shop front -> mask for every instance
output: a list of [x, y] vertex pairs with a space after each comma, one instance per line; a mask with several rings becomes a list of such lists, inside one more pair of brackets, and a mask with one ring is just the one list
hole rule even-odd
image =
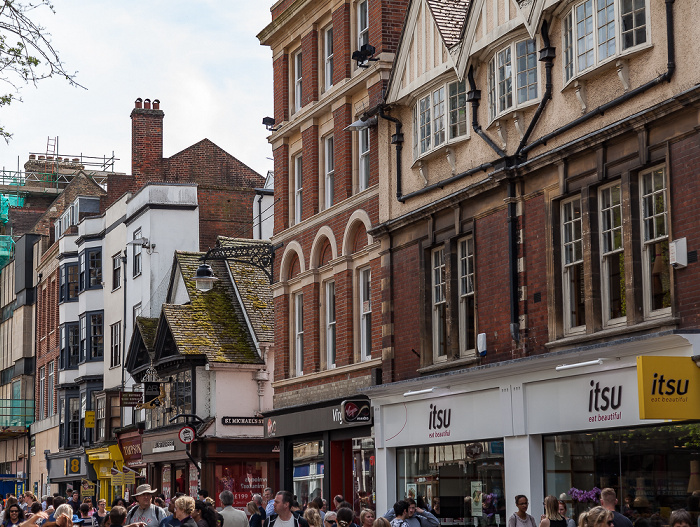
[[158, 493], [164, 495], [167, 501], [177, 492], [189, 494], [190, 490], [189, 474], [190, 470], [190, 459], [187, 454], [187, 447], [178, 437], [179, 428], [171, 428], [166, 431], [155, 433], [145, 432], [142, 438], [142, 461], [146, 464], [147, 480], [153, 487], [159, 489]]
[[83, 482], [96, 482], [97, 476], [92, 466], [89, 462], [86, 454], [84, 448], [79, 448], [68, 451], [63, 451], [56, 453], [47, 453], [46, 455], [48, 470], [48, 483], [51, 485], [57, 485], [58, 491], [62, 496], [74, 490], [80, 490]]
[[[85, 451], [89, 462], [92, 466], [97, 477], [97, 487], [95, 491], [95, 495], [96, 500], [105, 499], [110, 505], [115, 498], [120, 495], [121, 484], [120, 478], [113, 478], [113, 472], [121, 474], [123, 463], [123, 459], [119, 445], [113, 445], [89, 449]], [[86, 492], [92, 492], [92, 490], [86, 485]], [[83, 493], [80, 497], [84, 497], [88, 494]]]
[[301, 504], [306, 504], [319, 495], [329, 500], [335, 495], [340, 494], [353, 503], [357, 512], [364, 508], [374, 509], [375, 497], [375, 474], [374, 441], [372, 434], [372, 416], [369, 401], [366, 397], [355, 397], [350, 399], [342, 399], [311, 405], [305, 405], [303, 411], [296, 408], [266, 412], [264, 421], [265, 437], [279, 439], [279, 452], [281, 483], [279, 488], [292, 490]]
[[[542, 497], [552, 494], [566, 502], [571, 518], [595, 503], [596, 489], [615, 488], [622, 511], [632, 519], [665, 525], [672, 510], [683, 507], [697, 512], [700, 499], [700, 423], [700, 370], [693, 359], [693, 336], [667, 335], [584, 351], [572, 350], [470, 369], [370, 389], [376, 425], [378, 509], [386, 510], [398, 499], [410, 496], [436, 513], [443, 525], [504, 526], [515, 509], [514, 499], [519, 493], [530, 497], [530, 513], [537, 518], [542, 512]], [[673, 402], [663, 410], [647, 411], [652, 403], [664, 398]], [[657, 366], [680, 360], [679, 369], [671, 372]], [[686, 404], [685, 421], [678, 421], [677, 404]]]
[[142, 457], [142, 430], [136, 427], [132, 429], [122, 431], [117, 434], [118, 443], [123, 459], [123, 463], [122, 470], [125, 475], [125, 481], [120, 490], [120, 495], [128, 499], [136, 487], [146, 481], [146, 468], [147, 466]]

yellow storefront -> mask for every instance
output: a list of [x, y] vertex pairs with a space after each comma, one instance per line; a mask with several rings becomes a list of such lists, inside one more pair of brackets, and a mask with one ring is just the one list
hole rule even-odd
[[115, 497], [121, 495], [120, 488], [123, 484], [123, 480], [118, 477], [113, 479], [113, 468], [122, 475], [123, 465], [123, 458], [118, 445], [110, 445], [110, 446], [91, 449], [86, 449], [89, 463], [91, 463], [97, 475], [98, 483], [96, 500], [101, 499], [105, 499], [109, 507]]

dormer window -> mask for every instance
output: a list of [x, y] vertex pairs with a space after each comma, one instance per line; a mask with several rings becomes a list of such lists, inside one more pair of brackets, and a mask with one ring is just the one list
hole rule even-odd
[[[491, 122], [504, 113], [514, 110], [527, 103], [538, 98], [538, 65], [535, 41], [530, 39], [515, 42], [496, 52], [488, 65], [488, 88], [489, 115]], [[515, 83], [515, 95], [512, 91]]]
[[466, 92], [465, 81], [448, 83], [440, 86], [425, 96], [419, 99], [414, 108], [413, 124], [414, 128], [414, 159], [444, 144], [467, 134], [466, 101]]

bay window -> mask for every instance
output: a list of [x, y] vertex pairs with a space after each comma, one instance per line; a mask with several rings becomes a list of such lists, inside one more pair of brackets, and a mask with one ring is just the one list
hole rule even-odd
[[[515, 42], [495, 53], [493, 58], [488, 62], [489, 114], [490, 120], [494, 120], [503, 113], [514, 110], [523, 105], [538, 98], [538, 65], [535, 40], [528, 39]], [[515, 83], [515, 98], [513, 93]], [[515, 64], [512, 63], [515, 57]]]
[[467, 135], [466, 100], [466, 90], [465, 81], [448, 83], [440, 86], [427, 95], [419, 99], [414, 107], [413, 116], [414, 142], [414, 159], [440, 146], [453, 140]]

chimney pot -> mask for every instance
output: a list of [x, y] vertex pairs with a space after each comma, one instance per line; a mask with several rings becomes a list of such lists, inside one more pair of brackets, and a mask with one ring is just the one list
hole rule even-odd
[[77, 163], [81, 160], [80, 159], [76, 157], [77, 158], [73, 158], [72, 161], [73, 163]]
[[158, 111], [160, 102], [158, 99], [154, 99], [156, 100], [153, 100], [153, 109]]
[[145, 99], [144, 102], [144, 109], [151, 109], [151, 103], [150, 99]]
[[44, 160], [45, 158], [45, 156], [41, 156], [41, 154], [38, 158], [38, 160]]
[[142, 100], [141, 98], [137, 98], [135, 102], [135, 108], [139, 109], [142, 108]]
[[36, 158], [37, 157], [33, 154], [30, 154], [29, 157], [30, 160], [35, 160]]

